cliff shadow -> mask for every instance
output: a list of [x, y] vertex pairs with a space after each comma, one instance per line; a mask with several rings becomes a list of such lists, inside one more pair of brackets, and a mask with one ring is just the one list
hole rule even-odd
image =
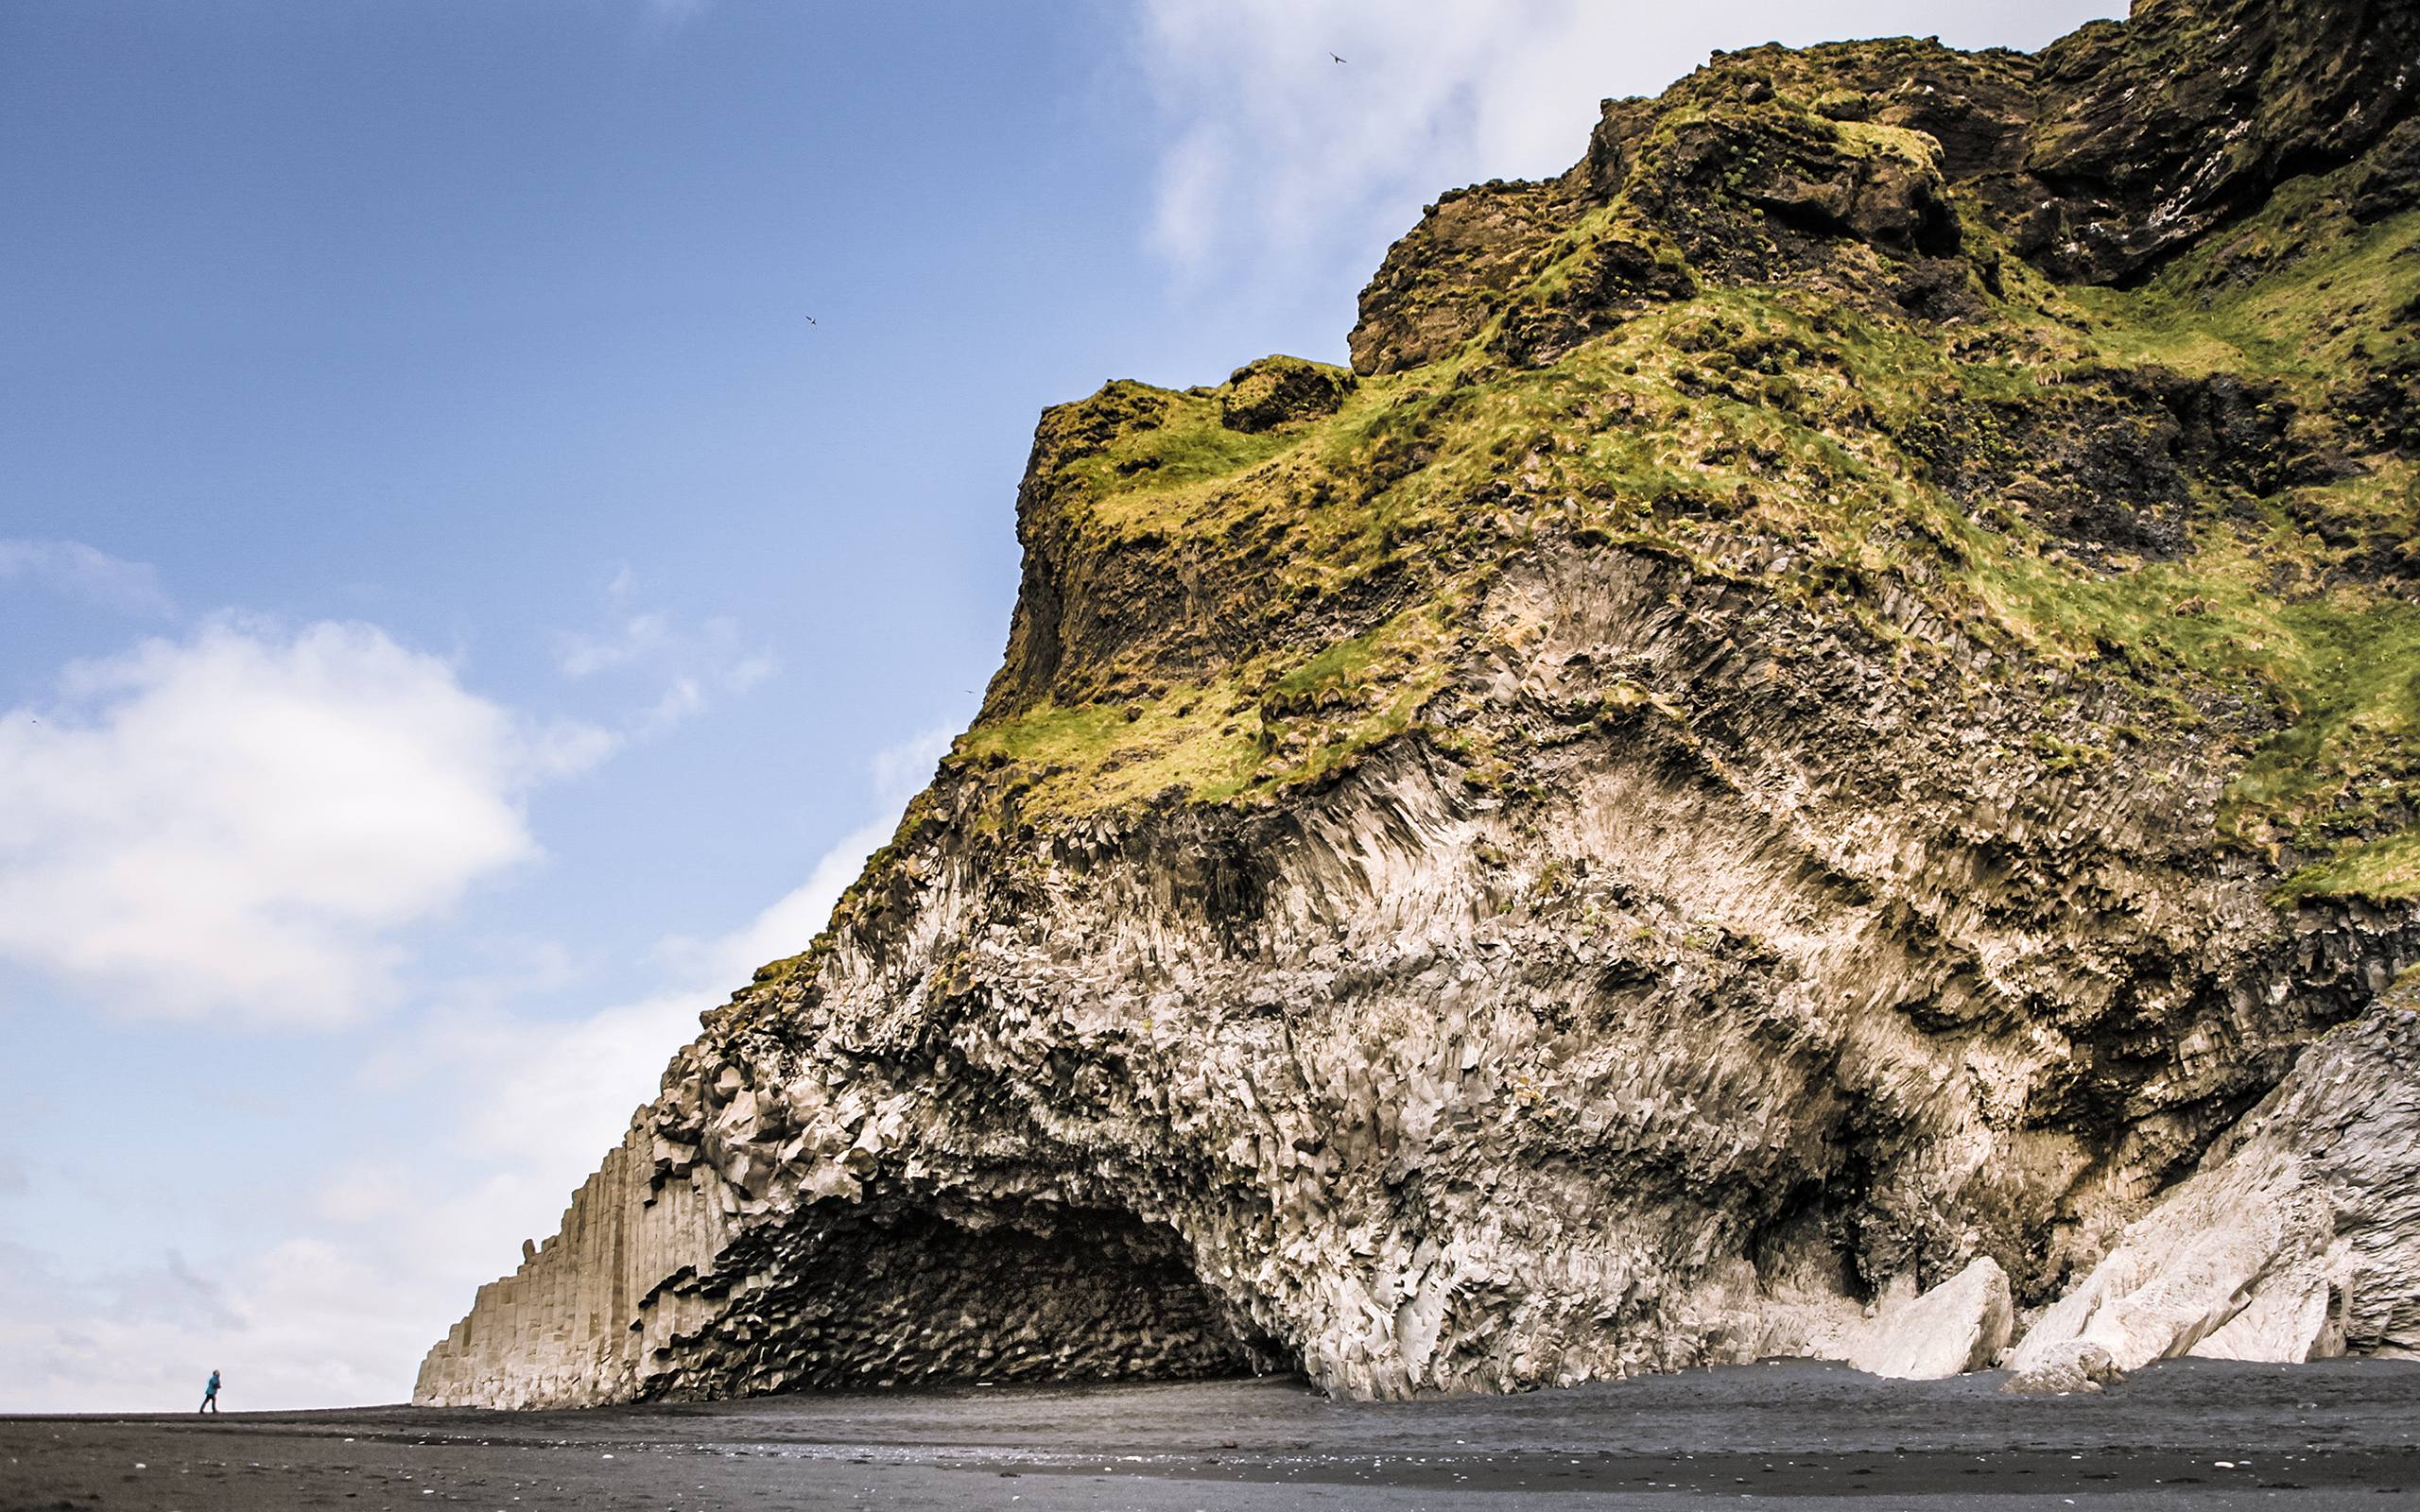
[[[1014, 1381], [1090, 1382], [1197, 1380], [1264, 1373], [1289, 1364], [1274, 1346], [1230, 1314], [1195, 1274], [1188, 1247], [1173, 1230], [1116, 1210], [1025, 1203], [1005, 1213], [977, 1208], [949, 1212], [896, 1197], [859, 1204], [820, 1203], [805, 1210], [760, 1267], [731, 1254], [719, 1274], [739, 1278], [698, 1342], [720, 1361], [696, 1376], [694, 1366], [655, 1378], [648, 1395], [675, 1397]], [[700, 1350], [677, 1347], [674, 1356], [699, 1362]], [[691, 1281], [708, 1298], [718, 1288]]]

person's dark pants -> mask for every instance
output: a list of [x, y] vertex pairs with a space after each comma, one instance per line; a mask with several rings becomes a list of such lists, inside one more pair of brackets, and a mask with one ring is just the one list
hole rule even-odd
[[200, 1406], [198, 1411], [207, 1411], [215, 1414], [219, 1411], [216, 1399], [216, 1392], [206, 1394]]

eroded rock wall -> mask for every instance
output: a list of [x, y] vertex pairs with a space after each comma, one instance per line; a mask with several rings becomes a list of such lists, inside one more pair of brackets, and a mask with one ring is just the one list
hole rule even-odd
[[[2406, 35], [2412, 7], [2328, 0], [2264, 10], [2215, 0], [2087, 30], [2037, 59], [1900, 42], [1723, 55], [1657, 101], [1616, 101], [1570, 175], [1443, 198], [1365, 293], [1352, 372], [1275, 357], [1182, 393], [1126, 383], [1045, 414], [1017, 505], [1026, 568], [1005, 664], [970, 730], [816, 941], [717, 1008], [551, 1240], [480, 1297], [424, 1368], [418, 1400], [521, 1406], [951, 1380], [1170, 1377], [1288, 1367], [1357, 1397], [1527, 1387], [1789, 1352], [1923, 1371], [1987, 1363], [2011, 1319], [2055, 1302], [2042, 1348], [2134, 1294], [2103, 1258], [2177, 1244], [2244, 1193], [2302, 1217], [2263, 1229], [2198, 1345], [2270, 1349], [2345, 1257], [2321, 1244], [2312, 1112], [2326, 1065], [2420, 949], [2409, 645], [2414, 504], [2401, 392], [2419, 226], [2402, 204], [2407, 83], [2367, 43]], [[2402, 1295], [2373, 1277], [2377, 1327], [2334, 1301], [2349, 1347], [2403, 1348]], [[2135, 298], [2108, 285], [2197, 256], [2170, 287]], [[2221, 301], [2235, 345], [2179, 320]]]
[[[425, 1360], [412, 1400], [428, 1404], [542, 1408], [679, 1394], [713, 1396], [812, 1388], [874, 1388], [938, 1380], [1161, 1380], [1238, 1374], [1278, 1364], [1274, 1349], [1247, 1348], [1166, 1229], [1151, 1230], [1123, 1211], [1004, 1201], [996, 1192], [967, 1203], [873, 1198], [824, 1203], [785, 1189], [771, 1204], [707, 1166], [659, 1181], [648, 1158], [655, 1137], [641, 1127], [576, 1196], [562, 1230], [510, 1277], [483, 1288], [471, 1313]], [[822, 1175], [832, 1182], [871, 1164], [845, 1152]], [[739, 1180], [763, 1177], [760, 1150], [732, 1160]]]
[[[2207, 796], [2182, 761], [2168, 780], [2026, 791], [1960, 765], [1974, 738], [1927, 726], [1906, 692], [1876, 697], [1857, 730], [1826, 730], [1834, 682], [1868, 686], [1848, 647], [1776, 624], [1763, 644], [1810, 636], [1797, 672], [1711, 680], [1740, 691], [1685, 727], [1646, 704], [1548, 750], [1530, 803], [1474, 790], [1455, 765], [1409, 742], [1305, 804], [1245, 815], [1170, 807], [1013, 854], [968, 849], [948, 777], [909, 849], [908, 901], [838, 944], [812, 977], [756, 988], [667, 1074], [666, 1091], [575, 1207], [567, 1235], [483, 1299], [424, 1376], [423, 1400], [519, 1404], [945, 1379], [1194, 1374], [1284, 1363], [1355, 1396], [1513, 1387], [1851, 1347], [1877, 1293], [1928, 1287], [1985, 1255], [2036, 1287], [2056, 1274], [2065, 1244], [2108, 1231], [2259, 1091], [2312, 1025], [2352, 1013], [2420, 948], [2399, 920], [2340, 916], [2298, 936], [2241, 880], [2179, 878], [2168, 845]], [[1748, 608], [1650, 566], [1575, 558], [1506, 581], [1495, 609], [1522, 649], [1472, 662], [1463, 679], [1495, 720], [1552, 725], [1603, 707], [1609, 668], [1652, 684], [1655, 662], [1698, 668], [1754, 629]], [[1112, 1273], [1114, 1295], [1053, 1296], [1051, 1280]], [[2144, 1021], [2164, 1025], [2156, 1048], [2102, 1039]]]
[[656, 1181], [649, 1137], [636, 1127], [575, 1194], [558, 1234], [528, 1250], [516, 1272], [479, 1289], [472, 1310], [424, 1359], [412, 1395], [415, 1402], [522, 1408], [578, 1404], [628, 1398], [644, 1361], [694, 1326], [664, 1294], [666, 1279], [712, 1268], [730, 1233], [720, 1192], [709, 1181], [663, 1187]]

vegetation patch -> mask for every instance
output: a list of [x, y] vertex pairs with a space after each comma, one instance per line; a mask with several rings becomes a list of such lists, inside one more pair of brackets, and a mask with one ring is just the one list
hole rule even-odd
[[[2097, 724], [2047, 712], [2030, 757], [2053, 774], [2110, 771], [2132, 750], [2193, 737], [2228, 776], [2217, 837], [2293, 868], [2293, 897], [2408, 887], [2420, 786], [2420, 497], [2396, 372], [2420, 366], [2420, 211], [2356, 222], [2344, 211], [2346, 171], [2300, 179], [2134, 289], [2059, 285], [2023, 263], [1971, 193], [1958, 191], [1956, 257], [1885, 256], [1843, 233], [1750, 230], [1720, 278], [1682, 257], [1711, 223], [1631, 193], [1576, 210], [1521, 263], [1492, 253], [1468, 265], [1500, 283], [1447, 291], [1480, 311], [1462, 341], [1428, 362], [1366, 377], [1291, 358], [1263, 358], [1217, 387], [1176, 392], [1121, 384], [1046, 421], [1028, 522], [1072, 558], [1139, 564], [1136, 580], [1212, 601], [1183, 627], [1135, 608], [1101, 702], [1008, 708], [962, 737], [955, 759], [998, 770], [1027, 816], [1076, 814], [1175, 794], [1196, 802], [1251, 801], [1346, 767], [1374, 746], [1420, 727], [1488, 782], [1519, 766], [1500, 739], [1452, 727], [1462, 702], [1433, 698], [1466, 655], [1464, 616], [1508, 562], [1546, 540], [1645, 551], [1896, 649], [1905, 677], [1921, 679], [1963, 647], [2028, 699], [2044, 668], [2096, 693]], [[1721, 170], [1720, 143], [1754, 156], [1790, 143], [1933, 174], [1943, 148], [1864, 95], [1811, 81], [1753, 106], [1685, 99], [1638, 137], [1632, 183], [1656, 189], [1658, 153], [1715, 174], [1767, 172], [1746, 158]], [[1551, 204], [1544, 187], [1482, 186], [1530, 224]]]

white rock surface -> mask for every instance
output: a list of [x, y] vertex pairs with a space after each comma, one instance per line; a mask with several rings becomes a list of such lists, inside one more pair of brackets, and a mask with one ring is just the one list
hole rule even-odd
[[2006, 1393], [2032, 1395], [2061, 1395], [2100, 1392], [2104, 1386], [2122, 1378], [2107, 1349], [2096, 1343], [2075, 1342], [2028, 1367], [2013, 1372], [2001, 1389]]
[[1870, 1374], [1906, 1379], [1935, 1379], [1990, 1367], [2012, 1339], [2014, 1307], [2007, 1273], [1996, 1262], [1985, 1255], [1922, 1295], [1884, 1308], [1853, 1334], [1845, 1358], [1853, 1367]]
[[2032, 1327], [2011, 1359], [2019, 1375], [2056, 1372], [2094, 1349], [2104, 1350], [2119, 1370], [2179, 1355], [2295, 1363], [2355, 1351], [2401, 1355], [2420, 1350], [2420, 1019], [2408, 988], [2307, 1048], [2289, 1077], [2205, 1156], [2197, 1172], [2126, 1229], [2118, 1245]]

